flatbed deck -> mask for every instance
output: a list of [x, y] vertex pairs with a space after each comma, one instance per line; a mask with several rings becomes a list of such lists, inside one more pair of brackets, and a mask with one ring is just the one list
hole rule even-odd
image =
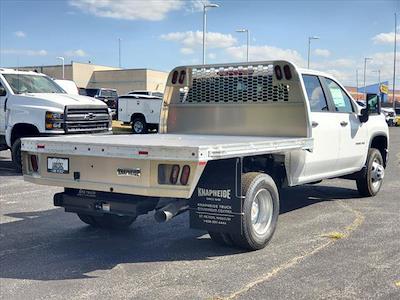
[[31, 152], [42, 153], [51, 153], [88, 156], [145, 159], [189, 161], [203, 161], [268, 153], [276, 153], [299, 149], [312, 149], [313, 143], [312, 138], [283, 137], [265, 137], [243, 136], [176, 134], [151, 134], [147, 135], [73, 135], [52, 137], [32, 138], [23, 139], [22, 146], [22, 150]]

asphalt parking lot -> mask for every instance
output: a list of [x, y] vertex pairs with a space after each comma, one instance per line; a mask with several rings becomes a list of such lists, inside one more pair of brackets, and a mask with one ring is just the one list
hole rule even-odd
[[1, 299], [39, 299], [46, 298], [87, 299], [130, 298], [157, 299], [396, 299], [400, 299], [400, 128], [391, 128], [390, 163], [386, 171], [384, 186], [379, 195], [373, 198], [359, 198], [354, 182], [345, 180], [328, 180], [316, 185], [309, 185], [285, 190], [282, 195], [281, 214], [275, 236], [267, 248], [253, 253], [219, 246], [213, 243], [204, 231], [189, 230], [187, 214], [183, 214], [166, 224], [156, 224], [152, 215], [141, 216], [127, 231], [110, 231], [91, 228], [80, 222], [76, 215], [66, 213], [52, 205], [52, 195], [61, 189], [35, 185], [23, 181], [21, 176], [13, 172], [8, 151], [0, 152], [0, 293]]

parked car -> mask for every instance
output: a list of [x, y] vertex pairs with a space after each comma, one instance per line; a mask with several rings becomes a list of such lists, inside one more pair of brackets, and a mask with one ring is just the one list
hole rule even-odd
[[131, 124], [132, 128], [132, 132], [136, 134], [143, 134], [148, 132], [148, 130], [158, 130], [162, 102], [162, 98], [151, 96], [135, 94], [130, 94], [119, 97], [118, 104], [118, 120], [119, 120], [126, 124]]
[[134, 90], [129, 92], [128, 91], [128, 95], [143, 95], [155, 97], [163, 98], [163, 92], [157, 91], [139, 90]]
[[[37, 138], [24, 140], [23, 157], [28, 163], [24, 165], [24, 179], [33, 183], [64, 187], [63, 191], [54, 195], [54, 204], [76, 214], [85, 223], [95, 227], [125, 228], [131, 225], [139, 215], [155, 210], [155, 221], [165, 222], [184, 212], [189, 211], [190, 227], [207, 231], [216, 243], [253, 250], [264, 248], [273, 236], [279, 218], [280, 186], [290, 187], [337, 177], [355, 181], [360, 196], [369, 197], [377, 195], [383, 185], [389, 142], [388, 126], [378, 106], [359, 107], [337, 79], [326, 73], [298, 68], [290, 62], [279, 60], [253, 63], [183, 66], [172, 69], [167, 81], [167, 93], [163, 101], [160, 125], [160, 134], [135, 136], [125, 135], [78, 137]], [[379, 103], [376, 96], [370, 103]], [[285, 200], [294, 202], [299, 199], [294, 198]], [[177, 237], [171, 231], [171, 238]]]
[[85, 90], [85, 94], [90, 97], [93, 97], [102, 101], [107, 104], [107, 105], [111, 110], [113, 114], [113, 117], [116, 118], [117, 112], [118, 98], [118, 94], [116, 90], [117, 89], [103, 88], [86, 88]]
[[108, 107], [101, 101], [85, 96], [67, 94], [61, 87], [45, 74], [0, 68], [0, 150], [11, 149], [12, 159], [17, 171], [21, 171], [21, 139], [25, 137], [50, 136], [77, 133], [107, 133], [112, 131], [111, 116]]
[[386, 123], [387, 121], [388, 126], [394, 126], [396, 114], [395, 110], [393, 108], [389, 108], [385, 107], [384, 109], [382, 106], [381, 110], [385, 117]]

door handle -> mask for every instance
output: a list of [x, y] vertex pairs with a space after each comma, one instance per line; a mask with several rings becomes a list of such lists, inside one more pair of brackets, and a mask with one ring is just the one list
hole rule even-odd
[[339, 123], [341, 124], [340, 125], [344, 127], [348, 125], [348, 122], [344, 121], [343, 121]]
[[312, 127], [314, 128], [318, 126], [320, 124], [318, 122], [312, 121]]

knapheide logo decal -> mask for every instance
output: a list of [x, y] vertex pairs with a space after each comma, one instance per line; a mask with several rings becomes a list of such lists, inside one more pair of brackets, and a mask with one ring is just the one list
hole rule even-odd
[[231, 190], [229, 189], [218, 190], [201, 188], [199, 186], [198, 191], [198, 197], [211, 197], [220, 198], [231, 199]]

